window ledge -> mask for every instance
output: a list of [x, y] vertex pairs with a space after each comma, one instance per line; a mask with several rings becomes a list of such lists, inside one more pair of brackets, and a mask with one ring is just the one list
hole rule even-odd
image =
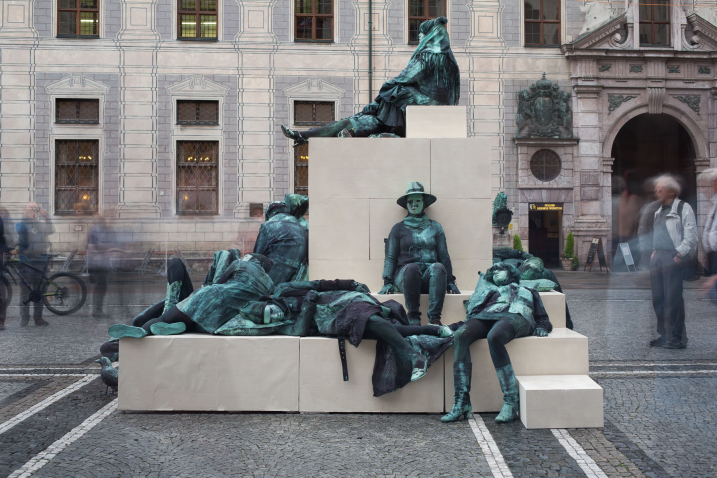
[[61, 39], [100, 39], [100, 35], [60, 35], [58, 34], [56, 38]]
[[335, 43], [333, 39], [331, 40], [306, 40], [294, 39], [295, 44], [296, 43], [304, 43], [325, 44], [331, 44]]
[[179, 41], [186, 41], [207, 42], [217, 42], [220, 40], [217, 38], [205, 38], [185, 37], [177, 37], [178, 42]]

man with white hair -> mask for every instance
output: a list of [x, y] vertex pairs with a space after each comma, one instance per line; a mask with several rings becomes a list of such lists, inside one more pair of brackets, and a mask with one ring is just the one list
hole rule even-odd
[[712, 205], [706, 219], [703, 232], [702, 240], [704, 248], [708, 255], [708, 267], [710, 275], [714, 276], [717, 275], [717, 222], [716, 218], [717, 214], [717, 168], [710, 168], [703, 172], [700, 179], [704, 182], [705, 186], [710, 185], [715, 193], [711, 199]]
[[672, 175], [661, 175], [655, 181], [655, 195], [661, 206], [654, 214], [653, 251], [651, 256], [650, 271], [653, 306], [657, 317], [657, 330], [660, 336], [650, 342], [650, 346], [660, 346], [672, 349], [685, 348], [687, 343], [683, 294], [683, 266], [685, 261], [690, 259], [696, 251], [698, 239], [695, 216], [691, 206], [678, 198], [682, 188]]

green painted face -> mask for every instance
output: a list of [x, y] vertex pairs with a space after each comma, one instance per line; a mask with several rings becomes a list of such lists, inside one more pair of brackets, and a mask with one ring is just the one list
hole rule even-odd
[[410, 215], [417, 215], [423, 213], [423, 207], [424, 203], [422, 194], [410, 194], [407, 199], [407, 209]]
[[502, 270], [494, 273], [493, 277], [493, 281], [497, 286], [501, 286], [506, 285], [510, 282], [508, 271], [504, 270]]
[[264, 311], [264, 324], [278, 322], [284, 319], [284, 314], [282, 310], [277, 306], [273, 304], [267, 304]]

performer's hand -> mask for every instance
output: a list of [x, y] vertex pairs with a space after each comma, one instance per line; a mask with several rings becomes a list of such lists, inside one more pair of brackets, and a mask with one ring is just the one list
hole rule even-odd
[[682, 261], [682, 255], [678, 253], [674, 258], [674, 262], [678, 264], [680, 264]]
[[535, 329], [533, 335], [539, 337], [546, 337], [548, 336], [548, 332], [544, 329], [539, 327]]
[[651, 255], [651, 259], [654, 258], [656, 251], [653, 251]]
[[447, 292], [450, 294], [460, 294], [460, 291], [454, 283], [450, 283], [447, 287]]
[[393, 292], [393, 284], [387, 284], [383, 286], [383, 288], [377, 293], [383, 295], [388, 294], [392, 294]]
[[365, 284], [354, 281], [352, 282], [355, 291], [358, 292], [366, 294], [370, 294], [370, 289]]

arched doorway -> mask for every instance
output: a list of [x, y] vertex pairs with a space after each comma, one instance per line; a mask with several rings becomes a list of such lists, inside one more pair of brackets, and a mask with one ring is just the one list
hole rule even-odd
[[[696, 212], [697, 198], [695, 148], [689, 133], [676, 119], [666, 114], [641, 114], [629, 120], [619, 131], [612, 146], [612, 156], [614, 160], [612, 171], [612, 258], [616, 257], [615, 252], [620, 242], [628, 242], [637, 262], [641, 255], [640, 242], [637, 237], [640, 212], [643, 206], [653, 201], [652, 190], [649, 180], [661, 174], [669, 173], [678, 177], [683, 188], [680, 198], [688, 202]], [[619, 271], [621, 264], [615, 264]]]

